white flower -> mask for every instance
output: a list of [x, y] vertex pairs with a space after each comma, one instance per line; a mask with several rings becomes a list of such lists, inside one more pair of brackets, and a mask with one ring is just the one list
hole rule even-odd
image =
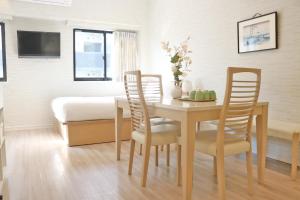
[[[165, 51], [167, 52], [169, 57], [172, 58], [177, 54], [178, 58], [176, 58], [176, 63], [174, 63], [175, 60], [173, 59], [172, 61], [174, 65], [173, 65], [171, 69], [173, 73], [177, 71], [177, 70], [184, 71], [182, 75], [180, 76], [187, 76], [187, 72], [191, 72], [190, 71], [188, 68], [188, 66], [192, 64], [192, 60], [190, 56], [188, 55], [192, 52], [189, 48], [188, 43], [190, 39], [190, 36], [188, 36], [187, 39], [180, 43], [180, 45], [170, 47], [170, 45], [169, 41], [161, 42], [161, 48]], [[184, 68], [181, 70], [174, 66], [183, 66]]]
[[177, 70], [178, 69], [174, 66], [171, 68], [172, 72], [176, 72]]
[[166, 50], [167, 52], [169, 48], [169, 42], [168, 41], [166, 42], [161, 42], [161, 45], [162, 49]]
[[187, 73], [186, 72], [182, 72], [182, 75], [180, 76], [185, 77], [187, 76]]
[[191, 57], [187, 56], [185, 56], [184, 59], [185, 64], [187, 65], [191, 65], [192, 64], [192, 60]]
[[185, 57], [184, 58], [185, 61], [189, 61], [190, 59], [191, 58], [187, 56]]
[[184, 57], [184, 52], [180, 51], [179, 50], [178, 55], [181, 59], [182, 58]]
[[188, 45], [186, 41], [182, 43], [181, 44], [181, 48], [183, 52], [187, 52], [188, 50]]

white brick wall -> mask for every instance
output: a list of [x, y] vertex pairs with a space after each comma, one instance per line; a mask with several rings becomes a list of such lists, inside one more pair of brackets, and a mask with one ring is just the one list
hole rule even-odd
[[[29, 6], [24, 7], [23, 3], [14, 2], [3, 7], [10, 12], [15, 12], [25, 15], [42, 16], [44, 15], [48, 17], [55, 14], [57, 19], [65, 16], [88, 17], [92, 19], [112, 21], [145, 25], [149, 23], [148, 32], [143, 35], [149, 35], [149, 39], [143, 37], [140, 42], [144, 48], [141, 61], [144, 71], [150, 71], [163, 74], [166, 90], [166, 94], [171, 77], [168, 59], [160, 48], [160, 41], [167, 40], [178, 42], [182, 40], [188, 35], [192, 36], [191, 46], [193, 50], [193, 58], [192, 73], [187, 77], [194, 82], [200, 80], [206, 89], [216, 89], [219, 99], [223, 98], [227, 66], [259, 66], [263, 71], [261, 99], [270, 102], [270, 118], [300, 122], [300, 79], [300, 0], [281, 1], [265, 0], [233, 0], [229, 1], [179, 0], [175, 3], [170, 0], [151, 0], [148, 5], [146, 0], [133, 8], [125, 7], [135, 12], [128, 12], [118, 11], [119, 7], [110, 15], [93, 12], [90, 12], [83, 16], [79, 14], [81, 1], [74, 1], [74, 7], [65, 12], [62, 8], [56, 10], [50, 9], [41, 12], [44, 6], [33, 7]], [[57, 96], [84, 95], [89, 96], [115, 94], [117, 90], [110, 90], [114, 85], [107, 83], [80, 83], [72, 81], [72, 29], [59, 22], [49, 22], [45, 21], [33, 22], [31, 20], [16, 19], [7, 22], [7, 43], [8, 81], [5, 85], [6, 124], [8, 128], [26, 128], [44, 126], [49, 126], [53, 121], [49, 105], [51, 99]], [[236, 22], [251, 17], [257, 12], [266, 13], [278, 10], [279, 18], [279, 49], [268, 51], [237, 55], [237, 37]], [[16, 29], [32, 29], [52, 31], [60, 31], [62, 35], [62, 56], [60, 60], [42, 59], [17, 59]], [[134, 5], [135, 0], [127, 0], [131, 7]], [[90, 4], [87, 9], [94, 10]], [[110, 4], [105, 2], [105, 9]], [[119, 84], [118, 88], [123, 88]], [[145, 18], [147, 14], [149, 18]]]
[[[218, 97], [222, 100], [225, 87], [226, 67], [231, 66], [256, 66], [262, 68], [262, 85], [260, 98], [270, 102], [270, 118], [289, 121], [300, 122], [300, 7], [300, 0], [279, 1], [267, 0], [262, 1], [258, 0], [231, 0], [229, 1], [179, 0], [174, 3], [170, 0], [161, 1], [159, 0], [154, 0], [150, 2], [150, 20], [149, 31], [151, 56], [150, 58], [153, 71], [164, 73], [166, 83], [170, 82], [171, 78], [170, 66], [168, 58], [160, 48], [160, 41], [165, 40], [169, 40], [176, 43], [182, 41], [187, 35], [191, 35], [191, 43], [193, 61], [192, 70], [188, 78], [194, 82], [199, 78], [206, 89], [213, 89], [217, 90]], [[237, 22], [246, 19], [251, 18], [257, 12], [264, 14], [278, 10], [279, 42], [279, 49], [261, 52], [242, 54], [237, 54]]]

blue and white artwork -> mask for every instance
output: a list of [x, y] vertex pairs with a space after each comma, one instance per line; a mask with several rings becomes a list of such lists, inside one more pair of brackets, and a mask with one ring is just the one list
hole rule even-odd
[[3, 49], [2, 40], [2, 26], [0, 26], [0, 78], [4, 78], [4, 72], [3, 57], [3, 51], [2, 47]]
[[256, 24], [245, 26], [244, 29], [243, 41], [243, 45], [247, 47], [261, 45], [270, 41], [270, 21], [265, 21]]
[[238, 36], [239, 47], [238, 52], [241, 53], [256, 51], [271, 49], [273, 49], [277, 48], [277, 33], [276, 28], [277, 18], [277, 14], [276, 12], [264, 15], [250, 19], [239, 22], [238, 23]]

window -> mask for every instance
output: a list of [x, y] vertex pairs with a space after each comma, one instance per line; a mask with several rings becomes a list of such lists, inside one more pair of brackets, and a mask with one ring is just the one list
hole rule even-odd
[[73, 35], [74, 45], [73, 43], [74, 52], [74, 81], [103, 81], [112, 80], [112, 66], [111, 57], [113, 37], [112, 32], [104, 31], [89, 30], [79, 29], [74, 29]]
[[5, 44], [5, 28], [4, 23], [0, 23], [0, 81], [5, 81], [7, 80], [6, 73], [6, 61]]

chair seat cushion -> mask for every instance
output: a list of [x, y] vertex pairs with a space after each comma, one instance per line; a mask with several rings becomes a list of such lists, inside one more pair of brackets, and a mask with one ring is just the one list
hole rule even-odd
[[[159, 125], [151, 126], [151, 144], [153, 145], [157, 145], [168, 144], [177, 143], [177, 136], [179, 133], [179, 131], [178, 126], [171, 124], [163, 124]], [[145, 133], [144, 133], [137, 131], [133, 131], [132, 134], [132, 139], [142, 144], [146, 143], [145, 142]]]
[[[215, 130], [210, 130], [201, 132], [197, 135], [196, 142], [196, 149], [201, 152], [207, 154], [214, 156], [216, 156], [216, 150], [217, 144], [216, 146], [217, 136], [217, 131]], [[227, 156], [231, 155], [238, 154], [249, 151], [251, 146], [249, 142], [242, 140], [244, 141], [225, 141], [224, 144], [224, 155]]]
[[168, 124], [174, 124], [177, 122], [175, 121], [167, 118], [157, 117], [153, 117], [155, 118], [151, 118], [150, 121], [151, 125], [155, 125]]

